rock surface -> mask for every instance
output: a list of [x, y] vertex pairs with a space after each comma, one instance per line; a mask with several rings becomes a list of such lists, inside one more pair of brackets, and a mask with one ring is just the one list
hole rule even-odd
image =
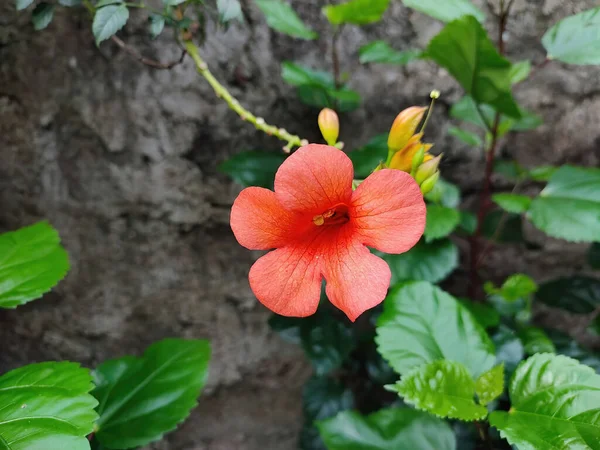
[[[17, 13], [9, 0], [0, 4], [0, 231], [12, 230], [45, 217], [59, 229], [74, 268], [56, 290], [41, 300], [13, 311], [0, 311], [0, 373], [32, 361], [71, 359], [91, 367], [105, 359], [139, 352], [153, 341], [169, 336], [209, 338], [214, 348], [208, 388], [188, 422], [153, 448], [175, 450], [293, 450], [301, 420], [301, 387], [311, 372], [299, 349], [282, 342], [267, 329], [268, 312], [253, 298], [245, 275], [257, 255], [240, 248], [228, 227], [228, 209], [240, 188], [216, 170], [218, 163], [239, 151], [253, 148], [278, 149], [282, 144], [240, 121], [197, 75], [190, 60], [168, 71], [157, 71], [137, 63], [109, 42], [96, 49], [85, 12], [58, 8], [54, 22], [44, 32], [33, 32], [28, 13]], [[399, 110], [412, 104], [427, 104], [429, 91], [438, 88], [444, 94], [428, 129], [428, 139], [446, 154], [444, 174], [465, 189], [465, 207], [471, 207], [483, 173], [483, 153], [465, 146], [447, 134], [449, 106], [461, 96], [461, 90], [444, 71], [422, 60], [405, 67], [358, 64], [358, 48], [374, 39], [384, 39], [397, 49], [422, 48], [442, 25], [394, 1], [380, 24], [360, 28], [347, 26], [340, 35], [341, 67], [350, 74], [350, 86], [360, 92], [364, 100], [361, 109], [342, 116], [342, 137], [350, 149], [358, 147], [375, 134], [386, 131]], [[252, 0], [242, 0], [246, 21], [225, 31], [209, 23], [203, 54], [215, 74], [254, 113], [310, 140], [317, 140], [316, 111], [302, 105], [280, 76], [280, 61], [289, 60], [328, 70], [330, 31], [320, 10], [325, 1], [293, 0], [299, 15], [322, 35], [317, 42], [298, 41], [271, 31]], [[533, 132], [511, 135], [501, 143], [500, 156], [514, 157], [527, 166], [569, 163], [592, 166], [600, 165], [600, 68], [567, 66], [553, 62], [515, 89], [521, 105], [544, 116], [545, 124]], [[518, 245], [492, 251], [483, 269], [484, 277], [499, 281], [512, 272], [524, 271], [540, 281], [582, 268], [586, 246], [566, 244], [527, 230], [540, 248], [532, 251]], [[595, 6], [594, 0], [516, 0], [506, 36], [511, 60], [531, 59], [536, 64], [545, 58], [539, 39], [548, 27], [562, 17]], [[180, 55], [167, 34], [153, 42], [147, 37], [145, 18], [135, 12], [121, 37], [144, 54], [166, 62]], [[466, 281], [460, 271], [447, 283], [460, 292]], [[495, 31], [488, 3], [475, 2], [488, 13], [488, 28]], [[507, 185], [496, 179], [497, 190]]]

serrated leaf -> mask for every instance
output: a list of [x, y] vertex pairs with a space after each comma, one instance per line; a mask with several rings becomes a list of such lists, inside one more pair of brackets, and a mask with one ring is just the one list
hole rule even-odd
[[19, 11], [23, 10], [30, 6], [34, 1], [35, 0], [15, 0], [16, 10]]
[[394, 49], [386, 42], [381, 40], [372, 42], [361, 47], [359, 51], [359, 60], [361, 64], [372, 63], [381, 63], [401, 65], [405, 65], [414, 60], [419, 59], [421, 55], [421, 51], [415, 50], [398, 51]]
[[428, 243], [423, 240], [406, 253], [395, 255], [390, 254], [380, 255], [389, 264], [392, 274], [392, 284], [406, 280], [421, 280], [435, 283], [444, 279], [458, 266], [459, 260], [459, 254], [458, 249], [454, 243], [448, 239], [443, 239]]
[[528, 217], [536, 227], [553, 237], [576, 242], [589, 242], [600, 241], [600, 169], [568, 166], [561, 166], [552, 176], [548, 184], [540, 194], [532, 202], [528, 213]]
[[150, 26], [150, 34], [153, 39], [157, 38], [162, 32], [165, 26], [165, 18], [162, 16], [153, 14], [149, 16]]
[[475, 7], [470, 0], [445, 0], [441, 2], [438, 0], [403, 0], [404, 5], [444, 22], [450, 22], [461, 17], [469, 15], [473, 16], [482, 23], [485, 19], [485, 15], [482, 11]]
[[547, 51], [549, 59], [556, 59], [566, 63], [586, 65], [587, 64], [600, 64], [600, 33], [597, 32], [600, 25], [600, 6], [563, 19], [547, 31], [542, 38], [542, 43]]
[[97, 409], [99, 416], [95, 435], [101, 444], [111, 449], [124, 449], [140, 446], [159, 439], [166, 433], [172, 430], [189, 415], [190, 411], [197, 403], [197, 399], [206, 381], [210, 356], [210, 346], [207, 340], [166, 339], [150, 345], [141, 358], [127, 357], [102, 363], [94, 373], [96, 388], [93, 393], [100, 402]]
[[66, 274], [70, 267], [67, 254], [60, 244], [60, 238], [57, 231], [45, 221], [11, 232], [0, 235], [0, 308], [14, 308], [40, 297], [58, 283]]
[[32, 13], [32, 22], [34, 26], [34, 29], [38, 31], [46, 28], [51, 22], [53, 18], [54, 10], [54, 5], [44, 2], [37, 4]]
[[440, 204], [449, 208], [457, 208], [460, 203], [460, 189], [454, 184], [440, 178], [435, 185], [432, 191], [431, 191], [424, 197], [429, 201]]
[[328, 450], [397, 450], [401, 449], [422, 450], [456, 450], [456, 444], [454, 434], [448, 424], [443, 421], [423, 412], [411, 409], [390, 408], [381, 410], [367, 416], [363, 416], [354, 411], [342, 412], [333, 418], [322, 421], [318, 425], [321, 435], [327, 446]]
[[407, 282], [392, 289], [384, 302], [384, 311], [378, 319], [375, 339], [380, 353], [399, 374], [403, 375], [414, 368], [440, 359], [444, 359], [464, 364], [474, 378], [493, 367], [495, 360], [494, 347], [484, 330], [475, 320], [468, 310], [450, 295], [427, 282]]
[[390, 0], [352, 0], [336, 5], [329, 5], [324, 7], [322, 11], [332, 25], [340, 25], [345, 23], [359, 25], [364, 25], [376, 22], [380, 20], [388, 7]]
[[457, 227], [460, 221], [460, 215], [459, 211], [455, 209], [433, 204], [428, 204], [427, 208], [426, 225], [424, 235], [426, 242], [431, 242], [431, 241], [446, 237]]
[[590, 266], [594, 269], [600, 269], [600, 242], [596, 242], [598, 243], [593, 243], [590, 247], [588, 251], [588, 262]]
[[490, 423], [513, 445], [517, 445], [520, 450], [559, 449], [585, 449], [596, 450], [600, 449], [598, 430], [600, 426], [600, 377], [590, 368], [568, 357], [550, 354], [537, 354], [520, 364], [512, 378], [509, 388], [511, 407], [509, 412], [494, 411], [490, 416]]
[[594, 311], [600, 304], [600, 280], [586, 276], [576, 275], [578, 276], [567, 277], [556, 279], [545, 283], [541, 285], [536, 295], [536, 300], [553, 307], [564, 309], [576, 314], [588, 314]]
[[480, 404], [486, 405], [502, 395], [504, 388], [504, 364], [501, 363], [481, 375], [475, 382], [475, 390]]
[[556, 350], [553, 343], [543, 330], [539, 328], [530, 326], [525, 326], [518, 330], [518, 335], [524, 347], [526, 354], [531, 355], [538, 353], [555, 353]]
[[496, 326], [500, 323], [500, 317], [497, 311], [492, 307], [484, 303], [476, 303], [470, 300], [462, 298], [456, 299], [468, 310], [479, 324], [484, 328], [492, 328]]
[[468, 145], [475, 147], [479, 147], [483, 145], [483, 142], [480, 137], [476, 134], [462, 129], [457, 127], [452, 126], [448, 128], [448, 134], [455, 137]]
[[388, 138], [388, 134], [386, 133], [374, 137], [362, 147], [348, 153], [348, 155], [352, 161], [354, 168], [355, 178], [359, 179], [363, 179], [370, 175], [379, 163], [386, 160], [388, 151], [387, 142]]
[[92, 430], [97, 416], [93, 408], [97, 405], [96, 399], [87, 393], [93, 388], [89, 370], [82, 368], [77, 364], [68, 362], [47, 362], [25, 366], [11, 371], [0, 377], [0, 443], [0, 448], [10, 450], [58, 449], [81, 450], [89, 450], [89, 443], [86, 437]]
[[267, 23], [270, 27], [278, 31], [293, 37], [309, 40], [315, 39], [318, 35], [303, 23], [292, 8], [286, 2], [279, 0], [255, 0], [259, 8], [266, 17]]
[[127, 23], [129, 16], [129, 9], [123, 4], [118, 5], [111, 5], [98, 9], [93, 20], [92, 29], [97, 45], [113, 36], [118, 31]]
[[503, 209], [511, 213], [519, 214], [525, 212], [528, 208], [531, 202], [531, 198], [527, 196], [523, 195], [508, 193], [500, 193], [492, 195], [492, 200], [497, 204]]
[[414, 406], [418, 409], [426, 411], [442, 418], [452, 418], [466, 421], [481, 420], [487, 416], [487, 410], [484, 406], [476, 404], [474, 400], [475, 390], [475, 384], [468, 370], [463, 364], [454, 361], [438, 360], [418, 367], [403, 375], [400, 381], [390, 387], [403, 397], [404, 401]]
[[509, 76], [512, 84], [516, 84], [525, 80], [529, 75], [531, 71], [531, 64], [528, 60], [524, 60], [517, 63], [512, 64]]
[[241, 6], [238, 0], [217, 0], [217, 7], [219, 15], [219, 18], [222, 23], [226, 23], [233, 20], [241, 20], [242, 16], [242, 11]]
[[451, 22], [436, 36], [429, 43], [426, 54], [430, 58], [449, 71], [471, 97], [478, 103], [491, 105], [497, 111], [511, 117], [520, 118], [521, 114], [519, 109], [512, 96], [510, 78], [511, 63], [499, 54], [481, 24], [471, 15]]
[[253, 186], [257, 186], [272, 189], [276, 172], [285, 159], [284, 155], [280, 153], [257, 151], [253, 150], [239, 153], [233, 156], [219, 165], [218, 170], [228, 175], [235, 181], [244, 187]]

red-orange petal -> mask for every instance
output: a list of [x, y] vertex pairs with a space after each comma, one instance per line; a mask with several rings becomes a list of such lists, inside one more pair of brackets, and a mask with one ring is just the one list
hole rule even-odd
[[365, 311], [376, 306], [384, 300], [391, 280], [391, 273], [388, 264], [380, 258], [370, 253], [369, 249], [356, 240], [350, 226], [341, 229], [336, 239], [332, 240], [330, 249], [325, 259], [324, 270], [323, 274], [326, 280], [326, 294], [331, 303], [341, 310], [353, 321]]
[[258, 300], [269, 309], [280, 315], [294, 317], [305, 317], [315, 313], [319, 303], [322, 277], [320, 260], [316, 258], [315, 249], [310, 246], [311, 242], [307, 242], [302, 245], [285, 247], [273, 251], [257, 260], [250, 270], [249, 279], [251, 288]]
[[353, 165], [351, 161], [345, 153], [334, 147], [325, 145], [310, 144], [297, 150], [280, 166], [275, 178], [275, 190], [277, 197], [286, 208], [310, 214], [320, 214], [339, 203], [348, 203], [352, 195]]
[[311, 225], [310, 219], [302, 221], [297, 214], [283, 208], [273, 191], [258, 187], [250, 187], [243, 190], [236, 199], [231, 209], [230, 224], [236, 238], [241, 245], [252, 250], [265, 250], [285, 246], [305, 227]]
[[385, 169], [373, 173], [362, 182], [353, 194], [350, 216], [360, 240], [364, 244], [384, 252], [396, 254], [406, 252], [418, 242], [424, 231], [426, 219], [426, 208], [422, 194], [418, 185], [409, 174], [396, 170]]

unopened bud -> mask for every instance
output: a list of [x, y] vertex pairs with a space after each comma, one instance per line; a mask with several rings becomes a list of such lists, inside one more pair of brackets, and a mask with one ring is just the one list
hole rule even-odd
[[431, 99], [435, 100], [439, 98], [441, 94], [439, 90], [433, 90], [432, 92], [431, 90], [430, 97]]
[[424, 107], [419, 107], [413, 106], [404, 110], [397, 116], [392, 125], [388, 139], [388, 147], [391, 152], [396, 152], [404, 148], [410, 139], [415, 133], [417, 127], [421, 121], [425, 112], [428, 108]]
[[415, 180], [420, 184], [433, 175], [438, 171], [438, 167], [442, 158], [442, 153], [434, 158], [427, 161], [420, 165], [416, 171], [415, 176]]
[[339, 134], [339, 120], [336, 112], [328, 108], [323, 108], [319, 114], [318, 119], [318, 124], [321, 132], [326, 142], [330, 145], [335, 145], [337, 141]]
[[411, 174], [416, 173], [417, 169], [421, 166], [424, 160], [425, 155], [425, 151], [424, 146], [420, 146], [419, 150], [416, 152], [412, 159], [412, 161]]
[[425, 195], [431, 191], [435, 186], [440, 176], [440, 175], [439, 171], [437, 171], [429, 178], [424, 181], [420, 185], [420, 189], [423, 195]]

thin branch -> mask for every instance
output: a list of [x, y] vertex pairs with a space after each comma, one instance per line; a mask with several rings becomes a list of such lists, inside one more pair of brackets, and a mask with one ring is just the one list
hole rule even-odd
[[158, 61], [145, 57], [132, 47], [126, 44], [125, 42], [115, 35], [110, 39], [116, 44], [123, 50], [133, 58], [145, 65], [156, 69], [165, 70], [169, 70], [183, 62], [187, 53], [188, 52], [184, 49], [179, 59], [166, 63]]

